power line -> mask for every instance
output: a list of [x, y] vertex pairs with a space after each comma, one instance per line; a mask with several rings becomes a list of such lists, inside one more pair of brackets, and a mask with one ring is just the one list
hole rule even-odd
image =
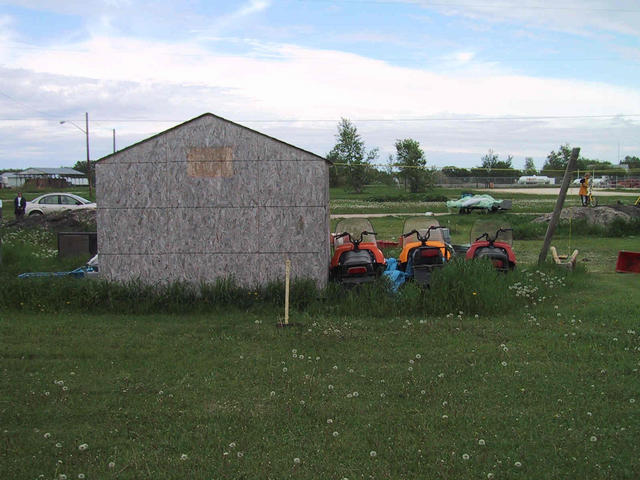
[[488, 4], [486, 3], [449, 3], [439, 2], [417, 1], [372, 0], [341, 0], [337, 2], [330, 0], [297, 0], [301, 3], [335, 3], [368, 4], [388, 4], [409, 3], [416, 6], [425, 8], [434, 7], [454, 7], [467, 8], [490, 9], [529, 10], [545, 10], [578, 11], [610, 12], [629, 13], [640, 13], [640, 9], [603, 8], [601, 7], [586, 7], [582, 5], [580, 7], [556, 5], [552, 6], [544, 5], [519, 4], [515, 7], [513, 4], [501, 3]]
[[[405, 117], [351, 118], [351, 122], [368, 123], [391, 123], [414, 122], [476, 122], [499, 121], [552, 120], [566, 120], [624, 118], [638, 118], [640, 114], [602, 114], [598, 115], [552, 115], [526, 116], [492, 115], [472, 117]], [[324, 119], [308, 119], [300, 118], [278, 119], [252, 119], [246, 118], [232, 120], [237, 123], [331, 123], [336, 122], [338, 118]], [[183, 123], [186, 119], [132, 118], [96, 118], [91, 121], [102, 122], [143, 123]], [[24, 117], [22, 118], [0, 118], [0, 121], [22, 122], [43, 121], [53, 121], [53, 117]]]

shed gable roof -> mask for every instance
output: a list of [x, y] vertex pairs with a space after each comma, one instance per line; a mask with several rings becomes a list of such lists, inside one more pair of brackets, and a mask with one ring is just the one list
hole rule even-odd
[[208, 112], [184, 122], [133, 144], [111, 154], [104, 156], [95, 162], [100, 162], [111, 157], [115, 156], [124, 151], [132, 149], [139, 145], [151, 140], [162, 136], [177, 129], [206, 117], [210, 117], [230, 124], [279, 143], [313, 156], [328, 163], [330, 165], [334, 164], [325, 158], [314, 153], [288, 143], [245, 126], [226, 119]]

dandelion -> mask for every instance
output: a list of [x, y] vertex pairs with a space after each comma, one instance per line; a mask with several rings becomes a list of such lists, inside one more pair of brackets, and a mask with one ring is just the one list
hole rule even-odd
[[330, 384], [329, 386], [328, 384], [328, 389], [331, 390], [335, 389], [334, 388], [334, 386]]
[[285, 373], [288, 371], [287, 367], [283, 367], [282, 371]]
[[469, 460], [470, 456], [466, 453], [465, 452], [462, 456], [462, 459], [466, 461], [467, 460]]
[[354, 392], [353, 393], [353, 397], [358, 397], [359, 395], [360, 394], [356, 391]]
[[597, 437], [595, 436], [591, 436], [590, 439], [591, 442], [595, 442], [597, 441]]
[[110, 463], [109, 461], [108, 468], [111, 469], [115, 468], [115, 462], [111, 461]]
[[185, 453], [181, 454], [180, 459], [182, 461], [186, 461], [188, 458], [187, 454], [183, 454]]
[[60, 479], [58, 480], [67, 480], [67, 476], [64, 474], [59, 474], [58, 478]]
[[448, 415], [445, 414], [443, 415], [442, 416], [443, 419], [448, 419]]
[[237, 452], [237, 456], [238, 458], [242, 458], [244, 455], [244, 453], [242, 452]]
[[331, 368], [334, 370], [338, 370], [338, 366], [336, 365], [335, 365]]
[[299, 464], [301, 463], [301, 459], [297, 457], [296, 456], [293, 460], [294, 464]]
[[490, 472], [487, 474], [487, 478], [489, 479], [493, 479], [494, 478], [494, 474]]
[[369, 454], [372, 458], [377, 456], [377, 452], [372, 450]]
[[297, 349], [292, 349], [292, 353], [295, 354], [297, 353]]
[[84, 443], [80, 445], [79, 444], [78, 448], [80, 451], [84, 451], [88, 449], [88, 444]]
[[337, 437], [339, 436], [339, 432], [335, 431], [332, 433], [333, 437]]
[[630, 398], [629, 401], [629, 403], [633, 403], [631, 404], [635, 403], [635, 399], [634, 398]]
[[230, 448], [235, 448], [236, 446], [236, 442], [231, 442], [229, 445]]
[[62, 389], [64, 391], [68, 391], [69, 389], [69, 387], [67, 386], [63, 386]]
[[275, 391], [271, 391], [270, 394], [271, 397], [273, 397], [277, 394], [276, 393]]
[[425, 390], [421, 390], [421, 392], [420, 392], [423, 396], [424, 394], [425, 396], [426, 392]]
[[43, 435], [43, 436], [45, 439], [49, 439], [51, 437], [51, 433], [48, 432]]
[[507, 366], [507, 362], [506, 361], [502, 361], [501, 364], [504, 368], [505, 367]]
[[518, 461], [517, 460], [514, 464], [515, 467], [520, 468], [522, 465], [522, 463]]
[[421, 359], [421, 354], [417, 353], [419, 354], [416, 354], [415, 358], [417, 359]]
[[353, 394], [351, 393], [349, 393], [345, 396], [348, 398], [352, 398], [353, 396]]
[[79, 473], [77, 477], [79, 480], [83, 480], [85, 479], [85, 475], [83, 473]]
[[478, 444], [481, 446], [485, 446], [485, 444], [486, 444], [484, 439], [479, 439]]
[[58, 448], [62, 448], [62, 443], [59, 442], [55, 444], [55, 447]]
[[410, 364], [414, 364], [416, 362], [412, 359], [410, 359], [409, 362]]

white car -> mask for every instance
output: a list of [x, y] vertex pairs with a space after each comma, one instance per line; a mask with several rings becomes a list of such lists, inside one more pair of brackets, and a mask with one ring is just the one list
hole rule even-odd
[[48, 193], [35, 198], [31, 201], [28, 201], [26, 206], [25, 215], [45, 215], [51, 213], [58, 213], [65, 210], [86, 209], [95, 209], [97, 204], [77, 195], [69, 193]]

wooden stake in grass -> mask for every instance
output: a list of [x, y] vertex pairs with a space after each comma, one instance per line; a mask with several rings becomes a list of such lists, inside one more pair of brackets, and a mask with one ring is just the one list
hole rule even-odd
[[290, 279], [290, 271], [291, 263], [288, 258], [285, 263], [285, 312], [284, 323], [287, 324], [289, 323], [289, 301]]
[[538, 260], [538, 266], [545, 262], [552, 238], [559, 220], [561, 212], [565, 199], [572, 173], [575, 168], [579, 154], [581, 148], [573, 148], [571, 155], [566, 168], [560, 191], [554, 210], [552, 217], [549, 223], [542, 248]]
[[289, 313], [290, 279], [291, 263], [288, 258], [285, 263], [285, 305], [284, 322], [280, 322], [276, 325], [279, 327], [287, 327], [295, 325], [289, 322]]

